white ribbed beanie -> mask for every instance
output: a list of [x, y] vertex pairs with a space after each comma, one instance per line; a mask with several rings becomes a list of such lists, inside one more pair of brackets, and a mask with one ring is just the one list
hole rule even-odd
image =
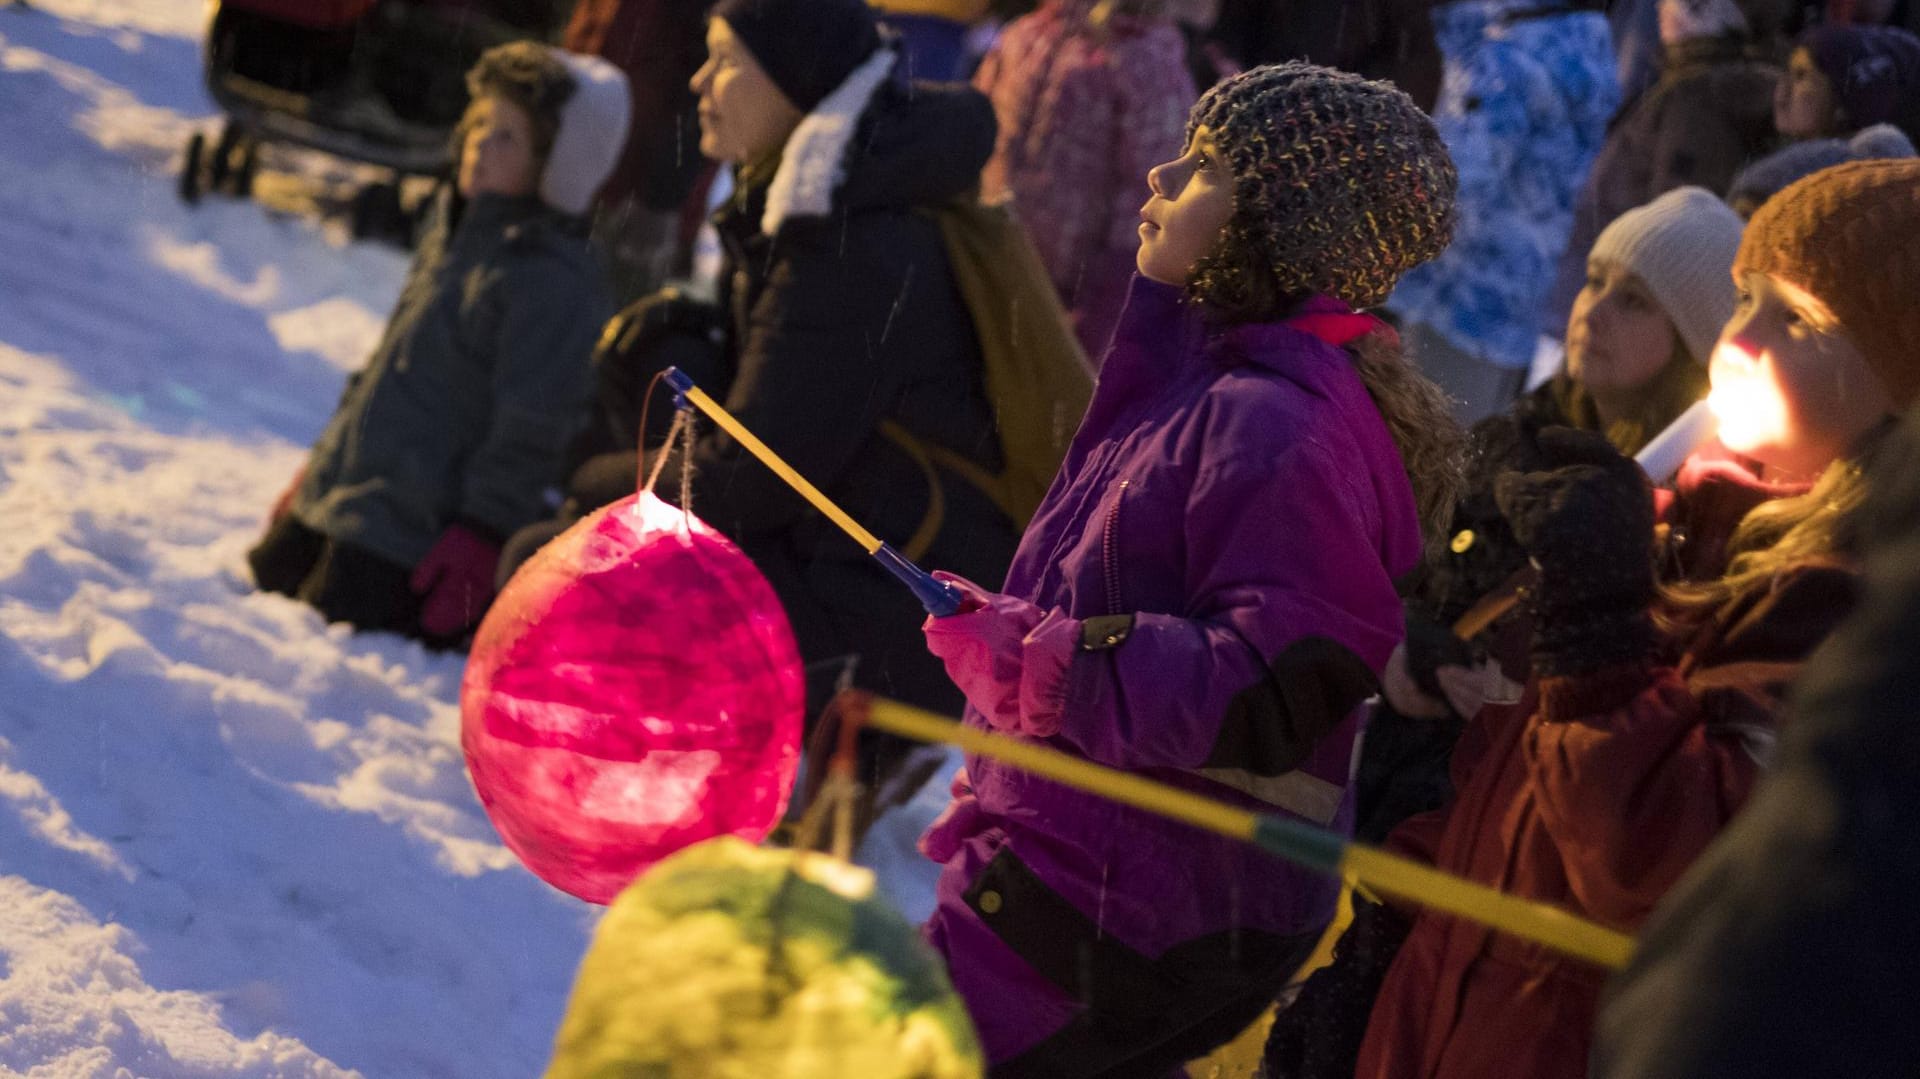
[[1741, 241], [1744, 225], [1739, 216], [1720, 199], [1701, 187], [1677, 188], [1621, 215], [1600, 234], [1588, 259], [1613, 263], [1628, 269], [1644, 283], [1677, 329], [1693, 359], [1706, 363], [1725, 323], [1733, 316], [1736, 292], [1729, 272]]

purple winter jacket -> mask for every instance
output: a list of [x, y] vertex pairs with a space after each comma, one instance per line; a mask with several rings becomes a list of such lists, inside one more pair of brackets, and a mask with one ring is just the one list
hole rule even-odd
[[[1284, 810], [1316, 824], [1350, 831], [1353, 809], [1347, 781], [1365, 699], [1404, 629], [1393, 579], [1415, 567], [1422, 544], [1411, 486], [1387, 429], [1344, 350], [1314, 333], [1345, 341], [1359, 318], [1336, 300], [1317, 298], [1292, 320], [1209, 333], [1175, 288], [1136, 277], [1087, 414], [1055, 482], [1021, 542], [1003, 591], [1081, 621], [1080, 646], [1064, 664], [1062, 728], [1049, 745], [1257, 811]], [[945, 948], [980, 926], [980, 908], [964, 891], [1004, 846], [1047, 888], [1148, 960], [1186, 942], [1243, 928], [1284, 935], [1315, 932], [1331, 918], [1338, 884], [1225, 838], [1070, 790], [990, 760], [972, 757], [955, 804], [923, 841], [929, 853], [947, 863], [929, 936]], [[990, 1055], [1000, 1057], [1043, 1032], [1035, 1030], [996, 1039], [991, 1019], [981, 1024]], [[969, 979], [955, 975], [973, 1011], [1018, 1009], [1020, 1002], [968, 991]]]

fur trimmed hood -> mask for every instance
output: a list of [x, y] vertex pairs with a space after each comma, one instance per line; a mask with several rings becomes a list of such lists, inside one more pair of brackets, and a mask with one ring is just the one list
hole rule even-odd
[[895, 49], [879, 48], [800, 123], [788, 140], [769, 189], [760, 229], [772, 237], [789, 221], [825, 217], [841, 210], [886, 206], [905, 207], [935, 205], [958, 197], [977, 185], [979, 174], [992, 152], [996, 129], [992, 107], [984, 96], [963, 84], [909, 83], [899, 75]]
[[581, 216], [591, 208], [594, 198], [618, 164], [627, 138], [632, 107], [631, 90], [625, 73], [602, 58], [554, 49], [553, 54], [567, 67], [576, 87], [562, 106], [559, 127], [542, 176], [539, 193], [543, 202], [564, 213]]

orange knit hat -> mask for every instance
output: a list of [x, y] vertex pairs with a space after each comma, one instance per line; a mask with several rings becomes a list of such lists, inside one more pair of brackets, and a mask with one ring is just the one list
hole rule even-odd
[[1790, 281], [1827, 304], [1902, 410], [1920, 397], [1920, 264], [1920, 159], [1858, 161], [1823, 170], [1794, 183], [1766, 202], [1750, 221], [1731, 271], [1737, 284], [1752, 270]]

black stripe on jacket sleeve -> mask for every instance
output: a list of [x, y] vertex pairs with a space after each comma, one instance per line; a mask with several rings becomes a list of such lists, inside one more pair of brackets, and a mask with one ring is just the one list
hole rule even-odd
[[1378, 690], [1378, 680], [1369, 666], [1347, 647], [1324, 637], [1307, 637], [1292, 643], [1271, 662], [1264, 677], [1232, 698], [1205, 768], [1241, 769], [1261, 776], [1276, 776], [1294, 770], [1308, 757], [1316, 743]]

